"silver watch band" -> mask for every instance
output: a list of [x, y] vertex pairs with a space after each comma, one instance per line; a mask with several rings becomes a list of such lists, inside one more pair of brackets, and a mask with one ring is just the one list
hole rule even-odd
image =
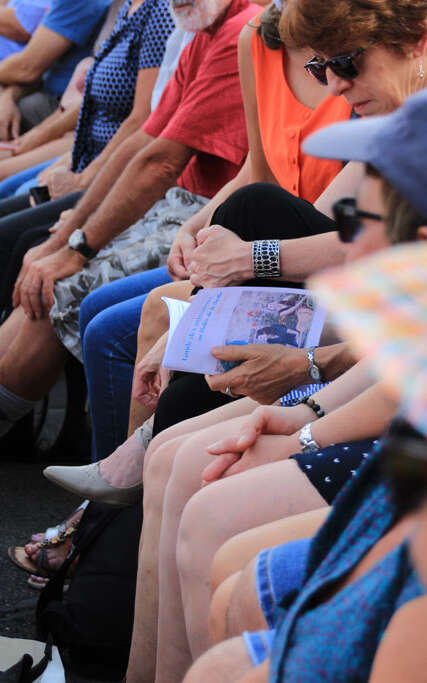
[[312, 435], [311, 427], [313, 423], [308, 423], [301, 428], [298, 438], [302, 452], [306, 454], [307, 453], [312, 453], [320, 449], [320, 445], [316, 442]]
[[311, 347], [307, 349], [307, 357], [309, 365], [308, 369], [308, 373], [311, 379], [315, 381], [322, 381], [322, 377], [321, 372], [319, 368], [315, 362], [314, 352], [316, 347]]

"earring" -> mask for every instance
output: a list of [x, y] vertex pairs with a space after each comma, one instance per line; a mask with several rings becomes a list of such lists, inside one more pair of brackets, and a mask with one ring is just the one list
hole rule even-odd
[[423, 62], [420, 58], [419, 67], [419, 74], [418, 74], [420, 79], [424, 79], [425, 75], [423, 63]]

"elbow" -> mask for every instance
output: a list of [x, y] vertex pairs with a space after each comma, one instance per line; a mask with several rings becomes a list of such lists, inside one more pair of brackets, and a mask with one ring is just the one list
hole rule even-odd
[[14, 82], [27, 85], [38, 81], [42, 75], [43, 72], [40, 71], [37, 64], [32, 64], [23, 60], [16, 63], [14, 68], [10, 69], [13, 73], [13, 80]]
[[153, 183], [166, 188], [173, 186], [185, 167], [180, 161], [175, 159], [166, 157], [153, 155], [147, 158], [140, 171], [148, 171]]
[[41, 78], [42, 74], [39, 69], [36, 69], [28, 65], [23, 67], [20, 71], [18, 75], [20, 83], [27, 85], [36, 82]]

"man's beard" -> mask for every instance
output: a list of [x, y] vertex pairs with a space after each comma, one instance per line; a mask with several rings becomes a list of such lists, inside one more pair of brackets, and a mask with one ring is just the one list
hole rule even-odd
[[174, 12], [173, 2], [171, 2], [171, 10], [175, 23], [181, 30], [185, 31], [194, 32], [203, 30], [214, 24], [217, 19], [222, 15], [230, 4], [230, 0], [193, 0], [195, 6], [184, 13]]

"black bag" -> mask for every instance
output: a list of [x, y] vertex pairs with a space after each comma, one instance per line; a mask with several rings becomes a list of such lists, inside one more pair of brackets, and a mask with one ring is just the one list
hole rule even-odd
[[0, 671], [0, 683], [32, 683], [43, 674], [52, 658], [52, 639], [50, 637], [45, 647], [43, 657], [35, 666], [32, 655], [24, 654], [18, 662], [5, 671]]
[[[131, 642], [137, 569], [139, 540], [142, 523], [142, 504], [140, 502], [129, 507], [119, 509], [90, 502], [84, 513], [73, 538], [73, 544], [67, 559], [41, 593], [37, 607], [37, 624], [39, 637], [45, 638], [52, 633], [54, 643], [63, 650], [71, 668], [85, 677], [114, 680], [120, 680], [125, 675]], [[67, 593], [63, 594], [63, 586], [67, 571], [78, 555], [79, 559]]]

